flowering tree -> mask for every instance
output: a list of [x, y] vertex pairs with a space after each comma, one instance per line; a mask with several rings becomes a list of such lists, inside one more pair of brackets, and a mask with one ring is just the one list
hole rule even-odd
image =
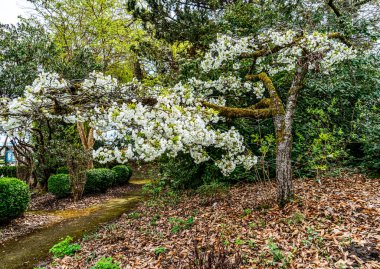
[[[118, 84], [116, 80], [96, 73], [91, 74], [89, 79], [77, 84], [59, 79], [56, 75], [44, 74], [30, 87], [26, 89], [25, 97], [4, 102], [3, 127], [11, 135], [19, 135], [19, 129], [31, 125], [35, 117], [59, 118], [68, 122], [88, 122], [94, 132], [94, 138], [104, 141], [104, 146], [94, 151], [94, 155], [102, 162], [117, 161], [122, 163], [132, 159], [151, 161], [163, 155], [176, 156], [180, 151], [189, 153], [197, 164], [211, 159], [208, 151], [212, 148], [216, 148], [223, 152], [220, 158], [213, 160], [225, 176], [229, 175], [238, 165], [242, 165], [248, 170], [257, 162], [257, 158], [245, 146], [243, 137], [233, 126], [228, 130], [218, 129], [215, 124], [229, 118], [273, 118], [277, 141], [276, 176], [278, 184], [278, 193], [279, 201], [282, 205], [292, 197], [293, 191], [291, 180], [292, 174], [291, 160], [292, 138], [292, 125], [298, 96], [303, 87], [307, 73], [321, 71], [327, 73], [333, 70], [335, 63], [354, 57], [355, 53], [346, 40], [338, 33], [327, 34], [317, 33], [306, 34], [293, 31], [282, 32], [268, 31], [257, 36], [240, 38], [226, 35], [218, 36], [216, 43], [212, 44], [201, 65], [204, 75], [211, 74], [218, 75], [217, 79], [204, 81], [195, 77], [169, 88], [161, 86], [147, 87], [136, 81], [124, 85]], [[232, 95], [243, 100], [246, 95], [254, 95], [257, 102], [244, 107], [236, 107], [228, 106], [226, 97]], [[284, 102], [272, 79], [283, 76], [290, 78], [291, 84]]]
[[[276, 176], [278, 184], [278, 195], [281, 205], [293, 196], [291, 159], [292, 139], [292, 125], [298, 96], [304, 86], [306, 74], [310, 71], [320, 71], [327, 73], [333, 70], [335, 63], [355, 56], [355, 52], [341, 35], [336, 33], [328, 34], [317, 33], [307, 34], [288, 31], [284, 33], [269, 31], [256, 37], [235, 38], [230, 36], [219, 36], [217, 42], [212, 45], [201, 64], [203, 71], [207, 73], [218, 71], [221, 76], [216, 80], [204, 81], [193, 78], [184, 84], [180, 83], [169, 89], [157, 87], [145, 91], [145, 95], [156, 99], [157, 103], [153, 106], [140, 103], [138, 98], [131, 104], [120, 105], [116, 104], [109, 108], [107, 113], [96, 120], [98, 140], [118, 141], [120, 147], [103, 147], [94, 152], [96, 156], [106, 162], [115, 159], [121, 162], [128, 159], [139, 158], [150, 161], [165, 153], [174, 156], [180, 151], [189, 152], [197, 164], [210, 159], [206, 149], [211, 146], [225, 150], [225, 153], [220, 160], [214, 160], [225, 176], [231, 173], [238, 164], [243, 164], [247, 170], [258, 160], [245, 147], [240, 134], [233, 127], [227, 132], [213, 129], [213, 124], [226, 118], [266, 118], [273, 117], [277, 141]], [[240, 97], [249, 94], [255, 94], [258, 102], [243, 108], [227, 106], [225, 96], [232, 95]], [[291, 76], [291, 82], [286, 101], [282, 100], [271, 78], [281, 75]], [[239, 78], [240, 71], [249, 68], [244, 80]], [[109, 130], [113, 130], [114, 136], [108, 136]]]

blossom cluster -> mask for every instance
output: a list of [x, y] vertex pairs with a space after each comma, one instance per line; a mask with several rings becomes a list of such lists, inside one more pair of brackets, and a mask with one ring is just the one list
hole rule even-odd
[[257, 82], [253, 83], [249, 81], [244, 81], [240, 78], [232, 75], [221, 75], [218, 79], [206, 81], [200, 80], [196, 78], [190, 78], [188, 81], [188, 85], [193, 88], [193, 91], [197, 93], [199, 98], [207, 98], [212, 95], [216, 93], [224, 95], [228, 95], [241, 96], [244, 94], [251, 93], [255, 94], [257, 99], [262, 99], [265, 90], [263, 86], [262, 82]]
[[[238, 57], [245, 54], [251, 54], [258, 51], [268, 51], [268, 53], [257, 57], [256, 66], [257, 72], [268, 70], [269, 75], [273, 75], [285, 71], [293, 71], [296, 67], [297, 61], [301, 56], [309, 56], [311, 64], [309, 65], [309, 69], [314, 70], [322, 70], [325, 74], [334, 70], [334, 65], [341, 61], [355, 57], [357, 51], [338, 40], [329, 37], [328, 34], [315, 32], [309, 34], [297, 33], [296, 31], [290, 30], [283, 32], [269, 30], [254, 37], [235, 38], [227, 35], [219, 35], [215, 43], [211, 45], [210, 51], [206, 53], [205, 57], [201, 64], [201, 66], [205, 72], [220, 68], [232, 63], [234, 69], [238, 69], [244, 59]], [[270, 53], [275, 48], [281, 48], [277, 53]], [[269, 53], [272, 57], [267, 57]], [[302, 54], [306, 52], [307, 55]]]
[[242, 165], [249, 170], [258, 160], [248, 152], [244, 144], [244, 139], [234, 127], [225, 132], [213, 128], [214, 123], [218, 122], [220, 118], [214, 110], [206, 108], [200, 105], [191, 93], [191, 88], [180, 83], [171, 88], [161, 88], [161, 93], [155, 96], [157, 102], [154, 106], [144, 105], [138, 101], [122, 105], [114, 104], [105, 113], [99, 113], [92, 124], [96, 130], [95, 138], [105, 142], [105, 146], [94, 151], [94, 155], [102, 162], [109, 162], [115, 160], [122, 163], [132, 159], [151, 161], [165, 154], [174, 158], [180, 152], [189, 153], [197, 164], [211, 159], [206, 149], [212, 147], [219, 148], [225, 152], [221, 159], [214, 161], [221, 170], [223, 174], [227, 175], [231, 173], [237, 165]]

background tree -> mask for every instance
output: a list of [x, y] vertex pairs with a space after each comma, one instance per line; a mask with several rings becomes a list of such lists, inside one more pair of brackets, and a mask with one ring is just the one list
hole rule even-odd
[[126, 11], [122, 4], [124, 1], [116, 0], [105, 1], [103, 0], [82, 0], [78, 1], [68, 0], [32, 0], [36, 11], [41, 18], [46, 27], [53, 34], [54, 42], [62, 51], [61, 57], [69, 61], [75, 57], [75, 51], [79, 51], [85, 49], [95, 55], [96, 61], [101, 67], [101, 71], [107, 74], [111, 74], [115, 77], [124, 82], [131, 80], [134, 75], [139, 63], [139, 59], [132, 48], [136, 48], [145, 39], [149, 38], [140, 26], [138, 21], [134, 20]]
[[56, 57], [56, 51], [55, 46], [42, 26], [36, 20], [27, 20], [23, 19], [16, 25], [0, 25], [0, 50], [1, 54], [0, 59], [0, 96], [17, 96], [22, 94], [26, 86], [31, 84], [37, 76], [39, 71], [50, 64]]

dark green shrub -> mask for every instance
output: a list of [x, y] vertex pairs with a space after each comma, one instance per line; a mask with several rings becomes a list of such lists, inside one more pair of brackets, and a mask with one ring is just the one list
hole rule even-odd
[[16, 177], [16, 166], [0, 166], [0, 176], [7, 177], [11, 178]]
[[92, 169], [88, 171], [87, 172], [87, 179], [84, 191], [86, 193], [93, 193], [104, 192], [111, 186], [115, 184], [116, 174], [115, 172], [109, 169], [105, 168], [99, 168], [97, 169]]
[[49, 177], [48, 184], [48, 191], [53, 194], [58, 198], [63, 198], [69, 196], [71, 192], [71, 187], [69, 175], [65, 174], [56, 174], [58, 175], [53, 175]]
[[65, 166], [57, 168], [56, 173], [57, 174], [69, 174], [69, 171], [67, 167]]
[[66, 256], [71, 256], [81, 249], [80, 245], [76, 243], [71, 243], [73, 240], [73, 238], [69, 236], [66, 237], [66, 238], [53, 246], [49, 251], [49, 253], [52, 253], [54, 257], [59, 258]]
[[118, 165], [114, 167], [113, 166], [112, 171], [114, 171], [116, 175], [116, 179], [115, 181], [116, 185], [123, 185], [128, 183], [132, 175], [132, 170], [129, 166], [125, 165]]
[[120, 264], [117, 262], [113, 261], [112, 257], [107, 257], [109, 258], [102, 257], [95, 265], [90, 268], [93, 269], [120, 269]]
[[[237, 166], [234, 172], [233, 172], [227, 177], [222, 174], [219, 168], [215, 165], [213, 161], [210, 161], [199, 164], [195, 164], [190, 154], [179, 154], [174, 158], [163, 159], [160, 164], [160, 168], [162, 175], [161, 180], [163, 181], [169, 186], [174, 189], [195, 189], [205, 184], [213, 182], [235, 183], [242, 181], [252, 181], [256, 180], [255, 175], [252, 171], [247, 171], [241, 166]], [[220, 158], [218, 156], [214, 159]]]
[[16, 178], [0, 178], [0, 222], [6, 222], [10, 220], [18, 217], [27, 209], [30, 198], [30, 194], [28, 186], [26, 183]]

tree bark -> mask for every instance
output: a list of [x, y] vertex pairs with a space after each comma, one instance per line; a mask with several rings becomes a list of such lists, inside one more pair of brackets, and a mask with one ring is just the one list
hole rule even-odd
[[[82, 144], [84, 151], [90, 156], [91, 156], [93, 148], [95, 142], [94, 137], [94, 132], [93, 128], [90, 127], [87, 133], [86, 132], [84, 125], [85, 124], [81, 122], [77, 122], [77, 128]], [[92, 169], [94, 168], [93, 159], [94, 158], [88, 158], [87, 170], [88, 169]]]
[[277, 190], [277, 194], [278, 204], [282, 207], [293, 198], [294, 193], [292, 181], [292, 166], [291, 162], [292, 140], [292, 133], [286, 130], [291, 130], [291, 125], [285, 121], [285, 116], [281, 116], [276, 121], [275, 117], [276, 141], [276, 172]]
[[281, 208], [282, 207], [293, 198], [294, 194], [292, 179], [293, 174], [292, 171], [291, 156], [293, 140], [292, 129], [294, 118], [299, 92], [303, 87], [303, 82], [308, 70], [308, 66], [305, 58], [301, 58], [298, 63], [297, 69], [291, 86], [288, 92], [288, 97], [284, 115], [278, 115], [274, 117], [276, 133], [276, 178], [278, 186], [278, 202]]

